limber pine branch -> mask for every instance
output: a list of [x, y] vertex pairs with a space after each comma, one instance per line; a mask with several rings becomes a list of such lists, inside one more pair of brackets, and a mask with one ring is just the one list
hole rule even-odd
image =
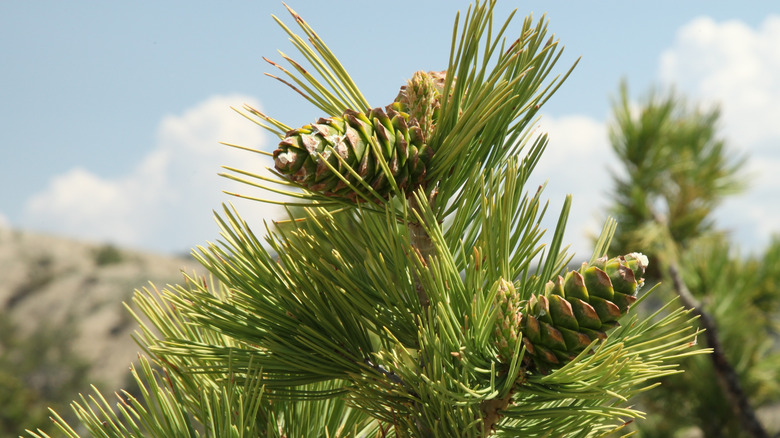
[[699, 318], [708, 345], [712, 350], [711, 358], [718, 380], [733, 408], [739, 417], [745, 432], [755, 438], [769, 438], [768, 434], [759, 421], [740, 383], [738, 374], [726, 356], [718, 335], [718, 329], [717, 324], [710, 314], [704, 311], [701, 305], [691, 293], [682, 279], [677, 266], [673, 262], [669, 264], [668, 269], [675, 291], [680, 298], [684, 306], [690, 309]]

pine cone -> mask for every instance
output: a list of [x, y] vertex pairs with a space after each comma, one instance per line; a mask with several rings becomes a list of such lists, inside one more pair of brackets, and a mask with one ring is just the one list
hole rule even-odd
[[[370, 199], [375, 198], [358, 180], [351, 172], [350, 168], [375, 190], [383, 199], [390, 199], [392, 190], [386, 175], [378, 164], [378, 158], [371, 144], [375, 143], [389, 167], [392, 177], [400, 190], [410, 193], [424, 182], [428, 164], [434, 152], [424, 143], [422, 132], [416, 119], [401, 111], [401, 104], [396, 102], [383, 109], [375, 108], [364, 114], [349, 110], [339, 117], [321, 118], [315, 123], [288, 132], [273, 154], [276, 169], [291, 181], [310, 190], [328, 196], [357, 201], [360, 192]], [[355, 190], [349, 187], [347, 181], [354, 186]]]
[[427, 141], [433, 132], [439, 113], [446, 74], [446, 70], [438, 72], [430, 72], [416, 71], [406, 85], [402, 86], [394, 102], [400, 103], [403, 111], [409, 113], [411, 117], [417, 120], [423, 133], [423, 138]]
[[[636, 253], [610, 259], [602, 258], [590, 265], [584, 263], [580, 270], [567, 273], [565, 278], [560, 276], [546, 285], [544, 294], [533, 295], [519, 306], [516, 317], [519, 321], [514, 330], [522, 333], [522, 342], [526, 349], [526, 365], [544, 372], [563, 366], [590, 345], [592, 341], [606, 338], [606, 331], [617, 326], [617, 320], [627, 312], [631, 304], [635, 302], [638, 289], [644, 284], [642, 276], [648, 263], [644, 255]], [[498, 339], [499, 357], [506, 362], [507, 356], [500, 346], [506, 338], [508, 346], [513, 335], [502, 334]], [[498, 325], [503, 326], [503, 321], [499, 321]]]
[[520, 340], [520, 336], [519, 325], [521, 321], [521, 301], [513, 284], [503, 279], [500, 279], [497, 294], [495, 298], [495, 302], [498, 314], [497, 317], [497, 324], [495, 330], [496, 342], [499, 353], [499, 358], [506, 363], [510, 362]]

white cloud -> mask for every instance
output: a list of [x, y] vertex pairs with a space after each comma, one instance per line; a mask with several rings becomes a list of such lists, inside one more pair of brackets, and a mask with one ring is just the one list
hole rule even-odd
[[605, 194], [610, 186], [610, 176], [607, 170], [608, 161], [615, 161], [608, 142], [606, 127], [603, 122], [584, 116], [568, 116], [556, 118], [544, 116], [540, 122], [539, 133], [547, 132], [549, 136], [549, 144], [529, 182], [529, 189], [546, 182], [545, 196], [550, 202], [544, 225], [549, 230], [547, 238], [551, 237], [566, 194], [572, 194], [572, 205], [563, 244], [571, 244], [571, 251], [576, 253], [576, 260], [589, 258], [592, 251], [591, 236], [598, 234], [606, 217], [604, 209], [607, 204]]
[[780, 93], [780, 42], [780, 16], [769, 16], [758, 29], [753, 29], [738, 21], [715, 22], [710, 18], [697, 18], [679, 30], [674, 45], [662, 54], [660, 66], [661, 79], [677, 84], [700, 98], [721, 103], [728, 133], [741, 142], [753, 143], [772, 138], [780, 137], [780, 108], [777, 104]]
[[780, 219], [780, 189], [777, 171], [780, 167], [780, 157], [765, 157], [759, 160], [754, 158], [747, 163], [746, 173], [752, 176], [749, 182], [747, 195], [733, 197], [727, 200], [719, 210], [718, 219], [720, 225], [731, 233], [733, 240], [740, 243], [741, 248], [751, 251], [755, 251], [763, 248], [770, 237], [779, 233], [778, 219]]
[[718, 220], [727, 227], [733, 229], [735, 238], [743, 247], [753, 250], [762, 247], [771, 234], [780, 232], [777, 222], [780, 217], [780, 174], [777, 170], [780, 158], [780, 79], [780, 16], [768, 16], [758, 28], [752, 28], [739, 21], [716, 22], [709, 18], [697, 18], [681, 28], [672, 47], [663, 53], [660, 62], [660, 78], [666, 82], [675, 84], [680, 91], [707, 104], [717, 103], [721, 106], [723, 132], [734, 149], [748, 154], [749, 190], [746, 194], [729, 200], [719, 212]]
[[195, 245], [216, 239], [219, 235], [210, 210], [220, 210], [221, 202], [233, 202], [248, 223], [261, 224], [263, 219], [272, 219], [280, 217], [281, 209], [271, 205], [235, 199], [220, 192], [225, 190], [256, 195], [252, 188], [217, 176], [221, 165], [229, 165], [259, 173], [272, 164], [269, 158], [220, 145], [220, 141], [266, 149], [267, 138], [260, 128], [233, 112], [230, 107], [248, 103], [258, 108], [258, 103], [244, 96], [217, 96], [205, 101], [179, 115], [166, 116], [160, 123], [156, 147], [127, 175], [104, 178], [83, 168], [75, 168], [54, 178], [45, 190], [33, 196], [25, 205], [24, 222], [29, 227], [77, 237], [163, 251], [185, 251]]
[[83, 168], [74, 168], [64, 174], [56, 176], [44, 192], [34, 195], [27, 203], [25, 209], [29, 224], [40, 225], [51, 231], [62, 231], [67, 234], [111, 240], [123, 243], [135, 242], [141, 227], [134, 226], [130, 219], [133, 215], [133, 207], [138, 204], [136, 198], [137, 194], [130, 192], [128, 185], [133, 180], [103, 180]]

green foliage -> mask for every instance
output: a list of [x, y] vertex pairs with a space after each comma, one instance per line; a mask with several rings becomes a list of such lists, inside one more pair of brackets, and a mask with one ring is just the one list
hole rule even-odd
[[[780, 399], [780, 351], [776, 341], [779, 327], [777, 318], [780, 313], [780, 258], [780, 241], [774, 240], [764, 255], [742, 259], [730, 248], [730, 244], [721, 237], [698, 238], [683, 257], [681, 265], [686, 284], [693, 294], [703, 299], [704, 306], [718, 322], [718, 334], [729, 362], [734, 366], [744, 390], [755, 408], [776, 404]], [[739, 422], [713, 368], [710, 357], [691, 357], [681, 363], [688, 372], [665, 379], [661, 390], [649, 393], [644, 401], [650, 411], [661, 415], [645, 427], [642, 435], [660, 437], [685, 425], [696, 425], [707, 436], [743, 436], [742, 426]]]
[[[378, 151], [375, 163], [392, 186], [388, 196], [380, 195], [352, 169], [357, 197], [334, 198], [280, 178], [267, 178], [249, 170], [229, 169], [228, 178], [289, 196], [288, 207], [302, 207], [303, 217], [293, 218], [282, 227], [266, 226], [263, 238], [229, 206], [218, 217], [222, 240], [198, 248], [195, 256], [214, 278], [213, 282], [187, 276], [184, 285], [136, 292], [134, 302], [141, 331], [136, 338], [146, 353], [135, 376], [142, 390], [140, 399], [123, 394], [115, 411], [99, 393], [72, 406], [92, 436], [444, 437], [529, 436], [599, 437], [622, 429], [627, 421], [644, 417], [627, 400], [653, 387], [656, 379], [678, 373], [675, 361], [700, 352], [690, 348], [697, 338], [688, 311], [669, 308], [643, 319], [634, 312], [647, 295], [642, 296], [604, 340], [596, 340], [573, 359], [548, 373], [525, 365], [522, 342], [501, 361], [495, 337], [498, 285], [509, 281], [521, 302], [544, 292], [546, 283], [561, 274], [570, 260], [562, 241], [571, 199], [564, 200], [555, 230], [548, 236], [540, 225], [547, 208], [540, 189], [529, 192], [525, 185], [547, 144], [547, 136], [535, 136], [526, 128], [560, 81], [546, 79], [560, 53], [557, 42], [547, 37], [545, 21], [524, 20], [517, 39], [506, 40], [511, 20], [494, 29], [493, 2], [478, 2], [456, 23], [441, 107], [430, 143], [435, 150], [425, 184], [407, 194], [394, 185], [388, 158]], [[307, 99], [329, 116], [371, 108], [333, 54], [298, 15], [291, 11], [306, 39], [282, 25], [312, 67], [308, 69], [286, 57], [295, 72], [283, 71]], [[290, 127], [248, 107], [247, 117], [282, 138]], [[608, 221], [593, 258], [605, 256], [615, 224]], [[68, 437], [79, 435], [58, 416], [55, 422]]]
[[[153, 288], [137, 291], [133, 301], [140, 314], [130, 310], [139, 322], [141, 329], [137, 336], [138, 343], [147, 348], [157, 347], [169, 353], [162, 357], [156, 356], [150, 351], [140, 357], [140, 365], [132, 367], [132, 374], [140, 390], [140, 397], [123, 390], [117, 403], [111, 403], [93, 386], [93, 395], [83, 397], [71, 405], [78, 419], [91, 436], [110, 437], [250, 437], [367, 436], [374, 428], [366, 418], [340, 400], [314, 400], [295, 403], [276, 401], [272, 404], [266, 400], [263, 375], [260, 368], [250, 363], [242, 373], [234, 373], [230, 367], [233, 362], [230, 350], [237, 348], [258, 348], [194, 324], [181, 313], [173, 301], [182, 295], [212, 291], [216, 299], [224, 299], [228, 292], [225, 287], [187, 277], [189, 281], [173, 290], [159, 291]], [[211, 349], [221, 348], [226, 353], [217, 362], [201, 361], [199, 355], [176, 353], [183, 348], [191, 353], [192, 344]], [[72, 438], [83, 436], [56, 412], [53, 420], [61, 433]], [[306, 387], [310, 390], [328, 392], [328, 383]], [[39, 429], [29, 434], [36, 437], [49, 437], [49, 432]], [[214, 369], [226, 366], [226, 372], [215, 374]]]
[[104, 244], [94, 250], [93, 255], [96, 266], [102, 266], [119, 263], [123, 261], [124, 256], [120, 250], [115, 246], [111, 244]]
[[[657, 269], [648, 272], [648, 279], [664, 282], [658, 293], [662, 301], [674, 295], [667, 267], [673, 263], [679, 266], [685, 284], [707, 314], [717, 322], [717, 333], [728, 361], [732, 364], [754, 409], [780, 401], [780, 351], [776, 342], [780, 307], [779, 265], [780, 243], [776, 238], [763, 254], [744, 259], [713, 222], [712, 213], [726, 196], [738, 192], [743, 186], [742, 166], [745, 160], [728, 149], [717, 133], [719, 113], [715, 110], [705, 111], [688, 106], [682, 98], [672, 93], [663, 96], [653, 93], [636, 108], [632, 108], [625, 83], [614, 107], [614, 121], [611, 131], [612, 146], [623, 166], [614, 179], [613, 213], [621, 221], [612, 246], [617, 251], [642, 245]], [[654, 413], [648, 421], [639, 424], [643, 437], [667, 437], [694, 425], [708, 436], [743, 436], [743, 427], [708, 356], [689, 357], [682, 364], [687, 373], [667, 377], [660, 388], [641, 398], [642, 406]]]
[[[690, 239], [712, 230], [712, 212], [723, 200], [724, 196], [738, 192], [743, 187], [740, 172], [745, 159], [726, 149], [725, 142], [717, 136], [719, 113], [717, 109], [705, 110], [690, 107], [683, 98], [670, 91], [666, 96], [652, 91], [638, 109], [633, 110], [629, 98], [627, 84], [620, 87], [620, 95], [613, 108], [614, 121], [610, 129], [611, 144], [622, 166], [620, 172], [614, 176], [613, 213], [621, 227], [613, 242], [612, 249], [619, 251], [641, 243], [648, 253], [648, 243], [658, 249], [659, 242], [673, 241], [684, 247]], [[663, 230], [653, 227], [658, 220], [663, 223]]]
[[[427, 144], [436, 154], [427, 175], [426, 198], [436, 197], [435, 212], [442, 219], [460, 210], [465, 210], [459, 215], [473, 215], [480, 206], [479, 200], [465, 198], [461, 188], [467, 184], [477, 182], [484, 169], [500, 168], [507, 159], [519, 155], [531, 135], [526, 128], [541, 107], [572, 69], [562, 77], [547, 79], [561, 53], [559, 46], [547, 33], [547, 24], [543, 19], [535, 23], [531, 17], [525, 18], [517, 40], [506, 40], [506, 35], [512, 16], [497, 30], [493, 28], [492, 3], [479, 2], [469, 10], [462, 25], [458, 15], [452, 37], [452, 48], [444, 86], [440, 112], [436, 130]], [[275, 64], [303, 90], [304, 97], [331, 117], [338, 117], [348, 110], [368, 111], [371, 107], [333, 54], [308, 25], [295, 13], [291, 11], [301, 28], [309, 38], [310, 44], [283, 25], [295, 45], [321, 75], [319, 80], [297, 62], [285, 57], [299, 76]], [[270, 191], [287, 195], [299, 202], [315, 202], [324, 206], [336, 204], [351, 206], [351, 202], [329, 197], [282, 179], [269, 178], [245, 170], [227, 168], [226, 177]], [[246, 107], [246, 117], [282, 139], [292, 128], [250, 107]], [[356, 190], [374, 193], [373, 199], [362, 195], [361, 199], [384, 205], [387, 201], [352, 169], [351, 175], [358, 180]], [[379, 150], [376, 156], [389, 184], [395, 184], [388, 161]], [[543, 147], [547, 138], [541, 137], [535, 141]], [[258, 153], [265, 153], [241, 146], [231, 145]], [[395, 194], [402, 195], [398, 187], [393, 187]], [[297, 187], [301, 192], [284, 188]], [[339, 165], [347, 166], [346, 162], [340, 160]]]
[[69, 323], [58, 327], [43, 323], [38, 326], [29, 334], [21, 333], [12, 318], [8, 315], [0, 313], [0, 407], [0, 436], [15, 436], [21, 433], [25, 427], [35, 426], [48, 431], [55, 430], [48, 418], [48, 407], [62, 409], [78, 390], [86, 385], [89, 368], [88, 363], [69, 348], [69, 341], [73, 335], [73, 325]]

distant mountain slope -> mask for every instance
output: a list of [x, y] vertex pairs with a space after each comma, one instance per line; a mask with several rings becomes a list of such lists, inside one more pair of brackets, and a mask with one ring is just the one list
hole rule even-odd
[[122, 304], [123, 300], [129, 302], [135, 289], [149, 286], [150, 280], [161, 290], [165, 285], [180, 283], [182, 270], [188, 273], [205, 271], [191, 258], [167, 256], [122, 249], [109, 245], [91, 244], [64, 238], [0, 228], [0, 315], [12, 319], [22, 332], [29, 332], [38, 325], [46, 324], [52, 327], [65, 326], [70, 320], [77, 334], [72, 345], [74, 351], [92, 364], [91, 373], [95, 380], [104, 383], [103, 392], [109, 394], [127, 381], [128, 367], [140, 350], [130, 336], [137, 326]]

